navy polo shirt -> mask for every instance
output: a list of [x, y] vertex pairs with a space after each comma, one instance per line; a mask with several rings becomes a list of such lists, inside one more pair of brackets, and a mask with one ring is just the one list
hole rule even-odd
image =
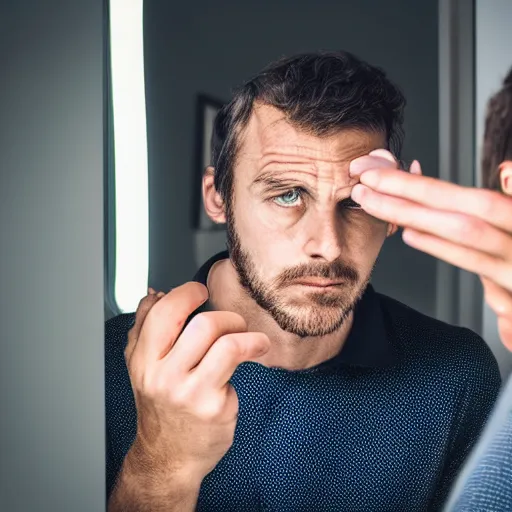
[[[480, 337], [468, 329], [449, 325], [426, 316], [390, 298], [377, 293], [370, 284], [355, 309], [353, 326], [340, 354], [308, 370], [290, 371], [249, 362], [239, 365], [231, 380], [239, 399], [239, 417], [232, 447], [202, 483], [197, 506], [197, 511], [273, 511], [277, 512], [322, 511], [398, 511], [411, 512], [441, 509], [459, 469], [476, 441], [498, 394], [501, 381], [497, 364], [491, 351]], [[106, 346], [107, 494], [111, 493], [117, 475], [136, 434], [136, 410], [124, 357], [127, 334], [134, 321], [134, 314], [125, 314], [106, 321]], [[213, 257], [199, 270], [194, 279], [205, 284], [209, 270], [215, 261], [229, 256], [224, 252]]]

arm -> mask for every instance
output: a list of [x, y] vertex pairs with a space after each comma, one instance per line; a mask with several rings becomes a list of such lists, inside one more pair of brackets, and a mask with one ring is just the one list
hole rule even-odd
[[124, 351], [127, 344], [129, 331], [134, 325], [136, 315], [124, 314], [109, 320], [105, 323], [106, 417], [106, 472], [107, 508], [108, 512], [134, 512], [166, 510], [170, 512], [174, 510], [186, 512], [195, 510], [200, 484], [192, 485], [192, 478], [185, 479], [177, 471], [164, 478], [163, 473], [155, 470], [155, 462], [145, 455], [136, 439], [137, 423], [137, 413], [130, 381], [124, 358]]
[[151, 293], [141, 301], [128, 330], [107, 326], [106, 364], [107, 414], [107, 495], [109, 512], [195, 511], [202, 479], [211, 472], [232, 444], [238, 415], [238, 400], [236, 392], [229, 382], [237, 366], [242, 362], [252, 360], [268, 350], [270, 341], [263, 333], [247, 332], [246, 320], [233, 312], [217, 311], [199, 314], [182, 330], [185, 321], [208, 297], [207, 289], [202, 285], [191, 282], [174, 289], [168, 295]]
[[108, 512], [164, 512], [195, 512], [201, 480], [177, 471], [167, 473], [151, 470], [156, 466], [145, 455], [135, 442], [124, 461], [108, 503]]

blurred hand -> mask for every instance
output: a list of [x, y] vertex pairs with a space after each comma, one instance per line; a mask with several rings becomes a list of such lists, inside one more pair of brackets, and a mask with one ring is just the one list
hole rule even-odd
[[352, 189], [352, 198], [368, 213], [382, 220], [404, 227], [403, 239], [408, 245], [480, 276], [484, 287], [485, 299], [498, 316], [498, 324], [501, 340], [512, 351], [512, 199], [498, 192], [460, 186], [422, 175], [421, 168], [416, 160], [408, 173], [381, 163], [383, 158], [394, 161], [394, 157], [386, 150], [378, 150], [352, 161], [350, 169], [351, 176], [359, 176], [360, 182]]

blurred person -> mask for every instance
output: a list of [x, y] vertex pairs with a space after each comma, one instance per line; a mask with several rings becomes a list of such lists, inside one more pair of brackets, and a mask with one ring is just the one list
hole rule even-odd
[[435, 320], [375, 291], [369, 283], [381, 246], [398, 227], [365, 211], [350, 195], [359, 178], [349, 175], [350, 161], [373, 152], [380, 166], [397, 169], [402, 147], [404, 96], [382, 71], [346, 52], [321, 52], [291, 57], [274, 63], [240, 87], [215, 119], [212, 161], [203, 178], [203, 200], [210, 219], [227, 225], [228, 251], [212, 256], [191, 281], [165, 294], [150, 292], [134, 314], [122, 315], [106, 322], [107, 481], [110, 511], [153, 510], [182, 511], [299, 510], [395, 511], [438, 510], [488, 417], [500, 388], [499, 370], [491, 351], [480, 337], [469, 330]]
[[[409, 175], [386, 168], [379, 168], [379, 162], [370, 155], [352, 162], [352, 175], [360, 177], [361, 184], [353, 188], [352, 195], [369, 214], [404, 227], [403, 238], [411, 246], [479, 275], [483, 285], [486, 300], [497, 316], [499, 334], [504, 345], [512, 352], [512, 197], [512, 144], [512, 67], [506, 77], [501, 88], [489, 101], [486, 114], [482, 164], [484, 190], [463, 187], [426, 177]], [[446, 507], [447, 511], [500, 511], [512, 510], [512, 376], [505, 387], [490, 421], [479, 443], [459, 478]], [[419, 165], [416, 173], [422, 174]]]

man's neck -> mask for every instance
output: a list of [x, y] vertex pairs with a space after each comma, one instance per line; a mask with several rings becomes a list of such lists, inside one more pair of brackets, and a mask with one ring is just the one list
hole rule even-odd
[[208, 273], [207, 286], [210, 293], [210, 308], [217, 310], [230, 311], [242, 315], [248, 326], [248, 331], [255, 331], [262, 332], [268, 336], [271, 342], [271, 349], [261, 358], [256, 361], [268, 367], [277, 367], [292, 370], [306, 369], [315, 366], [336, 356], [341, 350], [347, 338], [353, 323], [353, 311], [347, 318], [339, 330], [327, 336], [302, 338], [281, 329], [267, 311], [261, 308], [248, 294], [239, 283], [236, 271], [228, 258], [215, 262]]

